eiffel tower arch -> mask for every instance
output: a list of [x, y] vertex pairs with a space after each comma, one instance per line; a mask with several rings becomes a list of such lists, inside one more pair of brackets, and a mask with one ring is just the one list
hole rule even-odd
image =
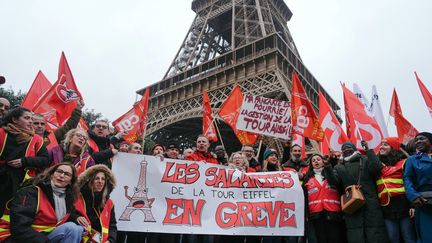
[[[304, 87], [316, 110], [318, 110], [318, 95], [319, 89], [323, 92], [333, 110], [337, 112], [340, 108], [319, 83], [303, 63], [287, 25], [292, 16], [292, 12], [283, 0], [193, 0], [192, 9], [196, 15], [181, 45], [162, 80], [136, 92], [142, 95], [146, 88], [150, 89], [149, 111], [147, 122], [147, 134], [161, 140], [160, 133], [181, 140], [194, 139], [201, 133], [202, 121], [202, 94], [205, 89], [208, 93], [214, 114], [216, 114], [222, 104], [229, 95], [235, 84], [240, 86], [244, 94], [256, 95], [285, 100], [291, 99], [291, 75], [294, 70], [298, 73]], [[228, 126], [223, 123], [219, 125], [226, 147], [233, 149], [238, 149], [239, 143]]]

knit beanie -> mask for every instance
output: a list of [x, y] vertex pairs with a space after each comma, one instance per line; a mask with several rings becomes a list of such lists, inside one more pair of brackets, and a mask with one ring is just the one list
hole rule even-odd
[[357, 149], [355, 145], [351, 142], [346, 142], [344, 143], [343, 143], [341, 148], [342, 150], [346, 147], [351, 147], [353, 149], [355, 150], [353, 151], [357, 151]]
[[386, 143], [391, 146], [392, 149], [396, 151], [400, 150], [400, 141], [398, 137], [387, 137], [382, 140], [382, 142]]
[[275, 154], [277, 157], [277, 153], [276, 150], [272, 149], [266, 149], [264, 152], [263, 157], [265, 161], [270, 155]]

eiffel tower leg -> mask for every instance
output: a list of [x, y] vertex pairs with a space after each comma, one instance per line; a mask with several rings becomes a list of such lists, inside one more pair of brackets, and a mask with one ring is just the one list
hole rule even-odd
[[143, 210], [144, 216], [144, 222], [156, 222], [154, 218], [150, 209], [145, 209]]
[[130, 216], [135, 209], [134, 209], [127, 207], [119, 219], [119, 220], [124, 221], [130, 221]]

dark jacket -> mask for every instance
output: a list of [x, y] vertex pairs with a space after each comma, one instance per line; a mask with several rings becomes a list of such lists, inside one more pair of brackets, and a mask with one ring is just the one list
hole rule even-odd
[[[38, 191], [36, 186], [29, 186], [21, 189], [17, 192], [10, 204], [11, 213], [10, 214], [11, 219], [10, 228], [12, 234], [11, 239], [16, 242], [36, 243], [45, 242], [49, 242], [46, 234], [35, 231], [31, 226], [33, 224], [38, 204]], [[55, 207], [52, 188], [50, 182], [42, 182], [37, 185], [43, 190], [41, 190], [47, 197], [51, 207], [55, 210]], [[70, 213], [73, 207], [73, 199], [71, 190], [66, 190], [66, 205], [67, 213]], [[70, 217], [69, 220], [73, 220]]]
[[93, 140], [97, 145], [99, 150], [99, 152], [94, 151], [89, 145], [88, 149], [90, 154], [96, 163], [97, 164], [103, 164], [111, 168], [111, 162], [110, 160], [114, 155], [110, 146], [110, 139], [107, 137], [100, 137], [96, 135], [93, 131], [89, 130], [88, 132], [89, 136], [89, 138]]
[[289, 159], [289, 160], [282, 164], [282, 168], [286, 167], [289, 168], [295, 169], [298, 173], [302, 167], [307, 167], [309, 166], [307, 162], [302, 160], [295, 162], [291, 159]]
[[345, 162], [335, 166], [334, 170], [338, 185], [342, 188], [357, 184], [360, 168], [360, 158], [362, 159], [362, 169], [360, 183], [362, 192], [366, 201], [365, 205], [353, 214], [344, 214], [347, 228], [347, 232], [348, 242], [357, 242], [362, 243], [366, 242], [371, 243], [384, 243], [389, 242], [386, 229], [384, 223], [383, 215], [380, 204], [378, 200], [377, 192], [375, 182], [381, 172], [382, 165], [373, 150], [369, 149], [366, 153], [366, 156], [362, 156], [349, 162]]
[[[78, 124], [80, 120], [82, 112], [80, 108], [75, 108], [72, 113], [70, 118], [68, 119], [64, 125], [57, 129], [53, 131], [55, 137], [57, 141], [57, 143], [60, 143], [64, 138], [67, 132], [77, 127]], [[47, 131], [45, 131], [44, 138], [44, 142], [47, 147], [52, 141], [50, 141], [48, 137], [51, 132]]]
[[25, 174], [25, 168], [36, 168], [41, 171], [45, 168], [49, 166], [49, 159], [48, 152], [44, 144], [39, 151], [38, 150], [35, 157], [25, 157], [27, 147], [29, 143], [21, 144], [16, 143], [16, 136], [12, 134], [8, 134], [7, 139], [3, 152], [0, 156], [0, 160], [8, 162], [12, 160], [21, 158], [22, 164], [22, 168], [14, 168], [6, 165], [0, 165], [0, 215], [4, 214], [3, 213], [4, 207], [7, 201], [12, 198], [15, 193], [18, 189], [20, 185], [23, 181]]

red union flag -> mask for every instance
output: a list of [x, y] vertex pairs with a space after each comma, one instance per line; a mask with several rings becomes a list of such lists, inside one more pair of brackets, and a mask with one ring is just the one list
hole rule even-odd
[[378, 149], [381, 143], [383, 136], [379, 126], [377, 122], [369, 115], [367, 113], [364, 106], [354, 93], [353, 93], [347, 88], [342, 83], [342, 87], [344, 96], [346, 118], [347, 134], [351, 141], [355, 144], [357, 148], [361, 148], [361, 140], [368, 142], [369, 148], [376, 150]]
[[324, 133], [322, 129], [318, 118], [316, 115], [314, 110], [300, 81], [296, 72], [293, 72], [292, 77], [292, 90], [291, 105], [292, 119], [293, 133], [294, 133], [313, 139], [317, 141], [321, 141], [324, 137]]
[[35, 106], [33, 110], [34, 112], [42, 114], [45, 118], [47, 122], [57, 126], [64, 123], [71, 115], [74, 109], [76, 108], [78, 100], [82, 100], [82, 97], [77, 87], [73, 78], [68, 64], [64, 53], [62, 53], [59, 68], [59, 75], [58, 79], [55, 83], [45, 94], [38, 102]]
[[46, 77], [42, 72], [43, 71], [39, 71], [28, 92], [22, 104], [22, 106], [30, 110], [34, 110], [33, 109], [38, 100], [43, 96], [45, 92], [49, 90], [52, 85]]
[[134, 105], [129, 111], [114, 121], [112, 123], [115, 128], [120, 132], [124, 132], [127, 134], [123, 136], [123, 140], [130, 142], [130, 143], [134, 142], [145, 133], [146, 124], [148, 107], [149, 89], [147, 88], [144, 95], [139, 102]]
[[423, 97], [428, 108], [430, 114], [432, 117], [432, 95], [428, 90], [417, 74], [415, 71], [415, 73], [416, 79]]
[[320, 122], [322, 127], [324, 131], [325, 138], [322, 143], [322, 154], [329, 154], [330, 148], [335, 151], [341, 151], [341, 147], [343, 143], [349, 141], [348, 137], [343, 130], [340, 124], [323, 94], [319, 91], [319, 110]]
[[206, 91], [204, 91], [203, 94], [203, 131], [202, 129], [203, 134], [207, 137], [209, 141], [213, 141], [215, 142], [217, 141], [217, 137], [215, 127], [213, 123], [212, 112], [211, 106], [210, 104], [210, 100]]
[[243, 100], [243, 95], [239, 86], [235, 85], [229, 97], [225, 101], [222, 105], [218, 113], [218, 114], [232, 129], [242, 145], [250, 145], [255, 143], [258, 137], [258, 135], [244, 131], [236, 129], [236, 125], [240, 110]]
[[394, 88], [391, 104], [390, 110], [389, 112], [392, 117], [394, 117], [398, 135], [398, 138], [405, 144], [412, 139], [419, 133], [417, 129], [407, 120], [404, 118], [398, 98], [397, 94], [395, 89]]

